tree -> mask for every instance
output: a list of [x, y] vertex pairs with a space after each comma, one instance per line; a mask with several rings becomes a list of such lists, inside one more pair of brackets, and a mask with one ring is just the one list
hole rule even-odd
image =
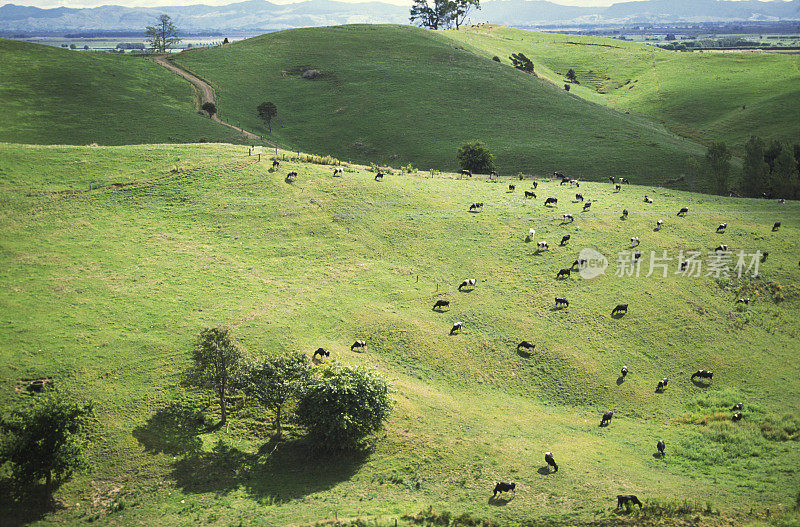
[[434, 0], [432, 7], [427, 0], [415, 0], [410, 11], [410, 20], [413, 24], [415, 21], [422, 27], [426, 27], [437, 31], [441, 27], [445, 27], [449, 24], [454, 3], [450, 0]]
[[267, 124], [269, 128], [269, 132], [271, 133], [271, 120], [277, 116], [277, 108], [274, 103], [270, 102], [264, 102], [259, 105], [257, 109], [259, 117]]
[[204, 111], [208, 113], [209, 117], [210, 117], [217, 113], [217, 109], [214, 103], [212, 102], [206, 102], [202, 105], [201, 109]]
[[178, 31], [172, 21], [170, 16], [163, 14], [158, 17], [158, 23], [154, 26], [147, 26], [145, 32], [148, 37], [147, 42], [151, 42], [151, 47], [155, 52], [163, 53], [174, 45], [182, 40], [178, 36]]
[[493, 156], [488, 150], [485, 144], [479, 141], [474, 141], [462, 144], [457, 153], [457, 157], [461, 169], [468, 170], [475, 173], [489, 173], [494, 169], [493, 160]]
[[308, 359], [304, 354], [296, 352], [244, 363], [241, 370], [239, 384], [242, 389], [248, 396], [252, 397], [274, 413], [275, 437], [279, 439], [282, 435], [282, 414], [284, 407], [289, 400], [303, 391], [311, 381], [312, 372]]
[[764, 158], [764, 150], [765, 146], [763, 140], [756, 136], [751, 136], [745, 147], [745, 155], [743, 165], [742, 190], [745, 196], [754, 197], [759, 197], [768, 190], [768, 184], [769, 166]]
[[450, 2], [450, 18], [455, 25], [456, 31], [462, 25], [471, 10], [476, 9], [481, 10], [480, 0], [454, 0]]
[[218, 327], [203, 329], [197, 339], [192, 353], [193, 365], [187, 373], [187, 380], [192, 384], [199, 387], [212, 390], [219, 398], [221, 410], [221, 425], [227, 421], [226, 394], [231, 384], [232, 379], [241, 359], [241, 354], [236, 344], [231, 341], [228, 329]]
[[775, 159], [779, 156], [784, 146], [777, 140], [773, 140], [770, 144], [768, 148], [765, 149], [764, 154], [764, 160], [768, 163], [770, 172], [772, 172], [774, 168]]
[[676, 36], [673, 34], [667, 34], [665, 37], [665, 41], [672, 41], [676, 40]]
[[730, 160], [732, 155], [724, 142], [714, 142], [709, 147], [706, 156], [706, 161], [716, 185], [717, 194], [726, 194], [728, 191], [728, 184], [731, 168]]
[[774, 167], [771, 176], [771, 196], [790, 199], [795, 199], [798, 188], [798, 176], [793, 153], [787, 148], [783, 148], [778, 156], [774, 159]]
[[570, 68], [567, 73], [566, 76], [567, 79], [572, 82], [577, 83], [577, 77], [574, 69]]
[[317, 447], [324, 450], [341, 450], [355, 447], [368, 435], [380, 429], [390, 413], [389, 386], [385, 379], [377, 373], [359, 367], [335, 366], [323, 371], [322, 375], [305, 391], [298, 406], [297, 413], [301, 422], [307, 426], [310, 436]]
[[31, 404], [13, 410], [0, 420], [0, 431], [2, 435], [0, 446], [0, 466], [9, 463], [12, 477], [21, 489], [45, 479], [45, 499], [50, 500], [54, 487], [54, 482], [58, 484], [71, 475], [73, 471], [83, 468], [85, 464], [83, 453], [85, 442], [84, 432], [87, 425], [87, 419], [92, 413], [92, 405], [69, 400], [63, 393], [53, 390], [48, 390], [32, 398]]
[[511, 54], [510, 58], [514, 67], [521, 70], [532, 74], [534, 71], [534, 66], [531, 60], [522, 53]]

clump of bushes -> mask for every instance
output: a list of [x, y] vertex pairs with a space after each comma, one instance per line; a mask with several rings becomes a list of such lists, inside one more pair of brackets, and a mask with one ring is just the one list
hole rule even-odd
[[777, 418], [768, 417], [762, 422], [760, 427], [762, 436], [771, 441], [795, 441], [800, 440], [800, 417], [790, 414], [786, 414]]
[[462, 144], [457, 153], [457, 159], [462, 170], [469, 170], [473, 173], [490, 173], [494, 168], [494, 158], [484, 143], [479, 141], [474, 141]]

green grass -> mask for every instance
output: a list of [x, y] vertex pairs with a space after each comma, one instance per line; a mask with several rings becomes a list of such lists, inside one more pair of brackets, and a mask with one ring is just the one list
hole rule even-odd
[[[798, 256], [794, 242], [800, 233], [800, 204], [704, 196], [648, 187], [626, 186], [616, 195], [608, 183], [583, 183], [580, 191], [595, 203], [586, 214], [571, 199], [576, 190], [542, 180], [535, 201], [522, 199], [527, 180], [508, 194], [507, 181], [457, 180], [453, 175], [390, 174], [380, 183], [364, 168], [347, 167], [342, 178], [331, 178], [331, 167], [285, 161], [276, 173], [247, 155], [244, 147], [217, 145], [94, 147], [0, 145], [0, 284], [0, 407], [25, 399], [15, 392], [19, 379], [46, 377], [96, 402], [97, 422], [91, 434], [90, 469], [64, 484], [56, 495], [63, 507], [55, 512], [2, 505], [11, 522], [147, 524], [298, 524], [362, 517], [392, 525], [395, 518], [432, 508], [496, 522], [615, 523], [615, 494], [635, 493], [654, 509], [692, 516], [708, 501], [726, 517], [742, 519], [751, 507], [776, 514], [794, 506], [800, 455], [791, 436], [798, 419], [800, 307]], [[207, 396], [186, 393], [177, 385], [195, 336], [204, 325], [228, 324], [243, 349], [254, 355], [327, 347], [336, 362], [369, 364], [392, 380], [395, 411], [371, 453], [316, 459], [299, 440], [266, 447], [271, 416], [236, 401], [229, 428], [217, 430], [190, 418], [201, 410], [212, 425], [219, 415]], [[555, 271], [572, 263], [581, 248], [592, 247], [612, 256], [628, 247], [629, 236], [640, 236], [642, 251], [729, 248], [770, 251], [760, 279], [741, 284], [718, 282], [709, 277], [619, 278], [610, 273], [598, 278], [554, 281]], [[516, 498], [502, 507], [487, 502], [495, 480], [513, 480], [519, 485]], [[532, 226], [552, 247], [539, 255], [523, 237]], [[710, 387], [692, 385], [688, 374], [701, 367], [716, 372]], [[539, 473], [545, 451], [553, 451], [562, 469], [556, 475]], [[522, 338], [538, 344], [531, 358], [522, 358], [513, 348]], [[741, 400], [746, 419], [732, 426], [727, 408]], [[456, 285], [467, 276], [479, 279], [474, 292], [458, 293]], [[620, 320], [609, 317], [613, 305], [629, 302], [631, 311]], [[430, 308], [438, 298], [451, 299], [451, 310], [436, 314]], [[600, 412], [615, 409], [612, 425], [598, 429]], [[365, 354], [348, 350], [355, 338], [369, 341]], [[553, 296], [567, 296], [569, 309], [553, 310]], [[667, 442], [667, 456], [654, 458], [656, 440]], [[666, 393], [654, 394], [658, 378], [671, 379]], [[464, 321], [463, 334], [447, 336], [452, 322]], [[545, 195], [560, 199], [553, 211], [542, 206]], [[474, 200], [486, 203], [483, 213], [466, 212]], [[577, 216], [574, 225], [559, 225], [566, 211]], [[616, 383], [622, 364], [631, 369], [626, 381]], [[712, 232], [720, 220], [729, 222], [725, 235]], [[753, 299], [748, 307], [734, 303], [743, 292]], [[283, 180], [290, 169], [300, 173], [293, 185]], [[674, 216], [681, 205], [691, 207], [685, 220]], [[556, 245], [565, 232], [573, 236], [567, 248]], [[662, 232], [652, 231], [657, 217], [666, 220]], [[631, 212], [628, 221], [618, 219], [623, 206]], [[784, 226], [774, 234], [769, 227], [778, 219]]]
[[0, 39], [0, 98], [3, 102], [3, 118], [0, 122], [0, 141], [22, 143], [49, 144], [97, 144], [104, 145], [191, 142], [240, 142], [239, 134], [198, 114], [191, 85], [151, 61], [138, 57], [120, 55], [73, 52], [49, 46]]
[[[263, 100], [275, 103], [279, 112], [270, 137], [286, 147], [329, 154], [344, 160], [405, 166], [410, 163], [421, 169], [456, 169], [456, 150], [463, 141], [483, 140], [495, 156], [499, 173], [512, 176], [518, 172], [548, 174], [558, 169], [574, 177], [597, 178], [627, 173], [640, 182], [662, 183], [684, 172], [688, 156], [703, 153], [697, 144], [673, 136], [648, 120], [614, 112], [570, 94], [549, 83], [465, 49], [440, 33], [407, 26], [350, 25], [346, 26], [281, 31], [234, 43], [225, 47], [181, 53], [174, 61], [213, 84], [219, 96], [220, 117], [241, 122], [246, 129], [267, 131], [255, 110]], [[311, 80], [302, 78], [303, 71], [316, 68], [321, 76]], [[706, 189], [706, 182], [690, 180], [690, 188]]]
[[664, 122], [671, 130], [704, 143], [719, 139], [741, 149], [752, 133], [768, 140], [775, 139], [795, 143], [800, 132], [800, 56], [768, 53], [685, 53], [662, 50], [648, 45], [606, 38], [533, 32], [498, 26], [467, 27], [446, 33], [452, 40], [488, 57], [498, 55], [508, 65], [510, 53], [523, 52], [534, 61], [536, 73], [560, 86], [566, 82], [565, 75], [570, 68], [575, 69], [580, 85], [571, 85], [571, 93], [618, 110], [650, 116]]

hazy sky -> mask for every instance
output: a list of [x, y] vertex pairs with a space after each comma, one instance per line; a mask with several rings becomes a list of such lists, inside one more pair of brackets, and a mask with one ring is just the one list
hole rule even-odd
[[[140, 6], [152, 7], [161, 6], [202, 4], [211, 5], [223, 5], [233, 3], [238, 0], [15, 0], [0, 0], [0, 5], [11, 3], [45, 8], [58, 7], [93, 7], [103, 5], [119, 5], [131, 7]], [[622, 0], [549, 0], [556, 4], [579, 6], [607, 6]], [[376, 0], [397, 5], [410, 5], [413, 0]], [[298, 2], [302, 0], [269, 0], [273, 3], [281, 4]], [[370, 0], [338, 0], [346, 2], [358, 2]]]

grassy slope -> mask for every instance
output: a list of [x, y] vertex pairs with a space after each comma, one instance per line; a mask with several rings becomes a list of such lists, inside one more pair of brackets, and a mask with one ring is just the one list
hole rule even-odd
[[194, 104], [192, 86], [150, 61], [137, 57], [69, 51], [47, 46], [0, 39], [0, 97], [3, 101], [3, 118], [0, 122], [0, 141], [43, 144], [84, 144], [97, 143], [103, 145], [149, 143], [210, 141], [215, 142], [234, 142], [239, 140], [238, 134], [197, 114]]
[[[174, 60], [213, 84], [217, 88], [221, 116], [234, 119], [253, 131], [264, 128], [254, 109], [267, 99], [278, 106], [278, 117], [272, 136], [282, 145], [329, 154], [352, 161], [389, 163], [395, 167], [412, 163], [419, 168], [456, 168], [455, 152], [462, 141], [482, 139], [495, 155], [500, 173], [563, 171], [577, 177], [601, 177], [613, 174], [632, 174], [640, 182], [661, 182], [682, 172], [688, 155], [699, 152], [697, 145], [671, 136], [649, 122], [619, 114], [565, 93], [546, 82], [457, 47], [442, 34], [408, 26], [351, 26], [290, 30], [265, 35], [220, 48], [183, 53]], [[312, 67], [323, 74], [317, 80], [305, 80], [299, 75]]]
[[[634, 492], [647, 499], [707, 499], [728, 512], [791, 504], [796, 493], [797, 444], [764, 441], [757, 430], [762, 419], [797, 410], [800, 392], [797, 346], [800, 324], [796, 238], [800, 232], [799, 204], [719, 198], [630, 185], [615, 195], [608, 184], [584, 183], [580, 190], [595, 203], [588, 214], [570, 200], [575, 190], [542, 181], [535, 203], [502, 184], [417, 175], [391, 176], [376, 184], [368, 171], [347, 169], [342, 179], [330, 178], [330, 168], [284, 161], [277, 174], [230, 146], [40, 147], [1, 145], [0, 282], [0, 407], [13, 401], [16, 379], [49, 376], [97, 401], [98, 422], [90, 454], [92, 470], [67, 483], [59, 493], [67, 508], [43, 519], [62, 522], [101, 516], [120, 523], [159, 524], [231, 523], [280, 524], [369, 515], [390, 518], [430, 506], [505, 521], [550, 517], [573, 524], [606, 515], [615, 493]], [[187, 365], [191, 340], [202, 326], [228, 324], [249, 354], [328, 347], [335, 361], [371, 364], [394, 382], [396, 410], [372, 455], [331, 461], [308, 459], [301, 444], [289, 443], [269, 456], [259, 455], [270, 417], [251, 411], [234, 413], [229, 431], [171, 428], [158, 420], [158, 410], [178, 395], [177, 376]], [[768, 292], [746, 292], [754, 301], [745, 309], [735, 307], [737, 292], [720, 287], [710, 278], [615, 278], [554, 280], [554, 271], [570, 263], [584, 246], [611, 254], [626, 249], [631, 235], [641, 236], [643, 250], [710, 249], [725, 242], [734, 250], [769, 250], [762, 281], [780, 286], [787, 300], [777, 304]], [[493, 480], [512, 479], [520, 485], [516, 499], [501, 508], [486, 503]], [[729, 430], [725, 408], [740, 399], [746, 403], [746, 420]], [[714, 369], [716, 378], [708, 389], [691, 385], [687, 374], [698, 368]], [[522, 237], [531, 226], [552, 248], [538, 256]], [[544, 450], [554, 451], [562, 469], [553, 476], [539, 473]], [[709, 426], [687, 424], [683, 415], [712, 416], [716, 409], [723, 421]], [[513, 351], [521, 338], [538, 344], [529, 360]], [[612, 305], [628, 301], [631, 312], [619, 321], [608, 317]], [[456, 292], [457, 282], [472, 275], [480, 280], [473, 293]], [[610, 428], [597, 428], [600, 412], [612, 407], [617, 414]], [[666, 439], [669, 453], [663, 461], [652, 456], [657, 438]], [[366, 354], [350, 353], [349, 344], [358, 337], [370, 342]], [[450, 312], [431, 312], [436, 298], [451, 299]], [[666, 394], [654, 395], [655, 382], [666, 375], [671, 381]], [[552, 310], [554, 295], [569, 297], [568, 310]], [[456, 319], [464, 322], [464, 333], [450, 338], [447, 331]], [[484, 213], [469, 214], [466, 207], [475, 199], [486, 204]], [[554, 211], [541, 206], [545, 195], [560, 198]], [[632, 370], [624, 384], [615, 382], [623, 363]], [[558, 225], [565, 211], [577, 215], [574, 225]], [[724, 236], [712, 233], [719, 220], [730, 224]], [[301, 174], [291, 186], [282, 177], [291, 169]], [[107, 513], [115, 499], [126, 502], [123, 511]], [[569, 247], [556, 247], [564, 232], [573, 235]], [[692, 210], [685, 220], [674, 216], [684, 204]], [[662, 232], [652, 232], [658, 217], [667, 220]], [[774, 219], [784, 222], [780, 232], [769, 232]], [[112, 183], [134, 183], [119, 191], [107, 186]], [[630, 220], [618, 219], [622, 207], [630, 210]], [[653, 196], [655, 204], [643, 204], [642, 194]], [[42, 519], [37, 507], [25, 518]]]
[[768, 139], [796, 142], [800, 132], [800, 55], [748, 53], [684, 53], [661, 50], [652, 46], [606, 38], [532, 32], [498, 26], [479, 26], [445, 33], [453, 40], [489, 57], [497, 55], [507, 64], [510, 53], [523, 52], [533, 60], [537, 73], [562, 86], [569, 68], [576, 70], [580, 86], [573, 85], [570, 91], [587, 99], [607, 105], [617, 110], [635, 112], [658, 118], [675, 131], [701, 141], [722, 140], [741, 147], [752, 133]]

